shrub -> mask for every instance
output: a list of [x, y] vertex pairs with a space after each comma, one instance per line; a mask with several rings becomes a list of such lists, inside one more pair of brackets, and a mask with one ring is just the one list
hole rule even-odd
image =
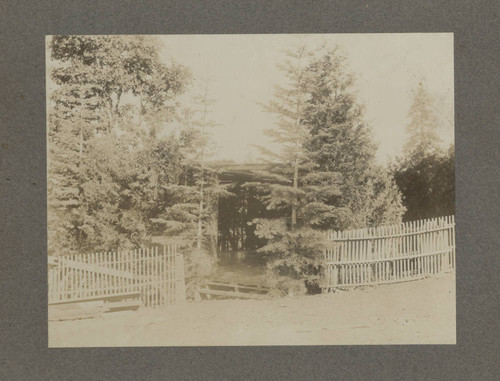
[[289, 230], [284, 220], [256, 220], [256, 235], [267, 239], [267, 244], [257, 251], [263, 254], [268, 260], [267, 272], [270, 286], [277, 290], [278, 294], [291, 292], [295, 294], [316, 293], [321, 289], [323, 280], [322, 273], [323, 254], [325, 249], [331, 245], [323, 232], [306, 227]]

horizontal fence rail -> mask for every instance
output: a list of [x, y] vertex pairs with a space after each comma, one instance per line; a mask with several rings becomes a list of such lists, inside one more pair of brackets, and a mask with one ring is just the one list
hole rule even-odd
[[327, 284], [327, 289], [399, 282], [420, 279], [431, 275], [453, 270], [455, 266], [455, 225], [454, 216], [443, 217], [409, 222], [400, 225], [344, 231], [329, 231], [327, 235], [329, 240], [333, 243], [332, 248], [325, 251], [325, 273]]
[[143, 306], [150, 307], [163, 306], [185, 300], [184, 267], [182, 254], [177, 253], [175, 245], [162, 247], [144, 248], [128, 251], [106, 252], [83, 254], [72, 254], [55, 257], [49, 257], [48, 282], [48, 296], [49, 304], [103, 298], [136, 293], [140, 295]]

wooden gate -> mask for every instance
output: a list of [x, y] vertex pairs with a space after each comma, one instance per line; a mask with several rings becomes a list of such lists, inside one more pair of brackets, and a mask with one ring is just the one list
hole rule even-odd
[[430, 275], [450, 271], [455, 268], [455, 227], [454, 216], [443, 217], [409, 222], [400, 225], [356, 230], [340, 231], [328, 231], [328, 239], [334, 242], [333, 248], [326, 251], [325, 272], [328, 289], [339, 287], [346, 287], [379, 284], [405, 281], [423, 278]]
[[157, 307], [176, 303], [185, 300], [184, 266], [182, 254], [177, 253], [175, 246], [165, 246], [161, 248], [157, 247], [127, 251], [93, 253], [89, 254], [73, 254], [55, 257], [49, 257], [48, 284], [48, 296], [49, 304], [78, 301], [94, 300], [135, 293], [139, 294], [143, 306], [150, 307]]

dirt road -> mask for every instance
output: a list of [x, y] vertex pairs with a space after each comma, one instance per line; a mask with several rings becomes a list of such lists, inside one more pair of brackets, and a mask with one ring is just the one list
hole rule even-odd
[[440, 277], [405, 283], [388, 285], [324, 295], [266, 300], [214, 300], [175, 306], [159, 310], [146, 310], [109, 314], [97, 319], [56, 322], [49, 323], [49, 347], [107, 346], [169, 346], [242, 345], [331, 345], [354, 344], [455, 344], [455, 274], [447, 274]]

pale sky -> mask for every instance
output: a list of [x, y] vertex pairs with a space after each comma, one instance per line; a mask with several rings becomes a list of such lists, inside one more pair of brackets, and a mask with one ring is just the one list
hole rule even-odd
[[365, 120], [372, 127], [374, 139], [378, 144], [377, 160], [382, 164], [399, 153], [405, 141], [405, 127], [408, 123], [407, 114], [412, 101], [412, 95], [420, 81], [436, 99], [436, 110], [439, 114], [443, 128], [440, 132], [445, 147], [454, 141], [454, 121], [453, 33], [439, 34], [354, 34], [270, 35], [172, 35], [159, 37], [163, 44], [161, 55], [165, 61], [172, 59], [191, 68], [195, 81], [210, 77], [210, 96], [218, 101], [213, 106], [212, 118], [221, 125], [213, 129], [213, 139], [218, 145], [213, 159], [231, 159], [238, 162], [253, 161], [260, 156], [253, 144], [269, 146], [269, 139], [263, 133], [263, 129], [272, 128], [275, 120], [273, 116], [263, 111], [259, 103], [267, 103], [273, 98], [273, 84], [283, 80], [283, 73], [275, 66], [283, 60], [282, 50], [293, 46], [298, 39], [314, 46], [324, 41], [330, 44], [338, 44], [357, 80], [354, 88], [359, 102], [365, 106]]

